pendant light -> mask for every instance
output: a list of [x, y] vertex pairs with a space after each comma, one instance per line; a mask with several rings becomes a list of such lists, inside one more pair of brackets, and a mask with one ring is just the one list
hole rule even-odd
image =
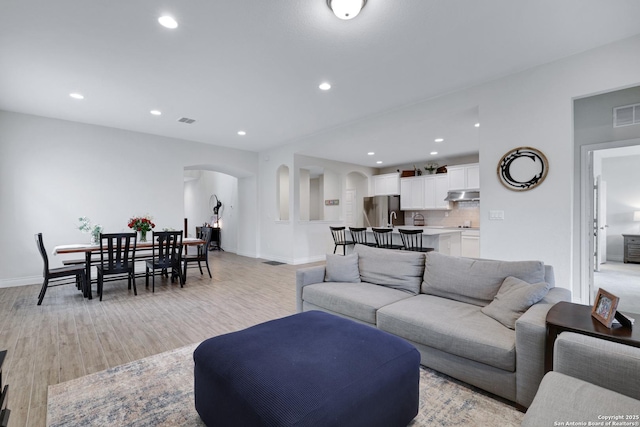
[[364, 6], [368, 0], [327, 0], [327, 5], [339, 19], [347, 20], [355, 18], [359, 14], [361, 10]]

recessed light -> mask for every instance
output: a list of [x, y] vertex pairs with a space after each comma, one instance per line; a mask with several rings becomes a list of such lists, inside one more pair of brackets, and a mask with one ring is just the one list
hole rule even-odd
[[480, 123], [475, 123], [474, 127], [475, 126], [476, 127], [480, 127]]
[[328, 82], [324, 82], [319, 85], [319, 89], [324, 90], [322, 91], [326, 91], [330, 89], [331, 89], [331, 84], [328, 83]]
[[439, 153], [437, 151], [434, 151], [430, 152], [430, 155], [436, 155]]
[[166, 15], [165, 15], [158, 18], [158, 22], [164, 27], [170, 29], [174, 29], [178, 27], [178, 23], [177, 22], [173, 17]]
[[156, 116], [160, 116], [162, 114], [161, 111], [157, 110], [151, 110], [150, 113], [151, 114]]
[[243, 131], [241, 130], [236, 133], [241, 136], [245, 136], [246, 135], [246, 131]]
[[380, 161], [375, 162], [378, 164], [382, 164], [384, 162]]
[[84, 99], [84, 96], [82, 94], [78, 93], [70, 93], [69, 96], [75, 99], [80, 100]]
[[433, 141], [438, 142], [442, 142], [445, 140], [442, 138], [437, 138]]
[[369, 152], [366, 154], [370, 156], [375, 155], [375, 152]]

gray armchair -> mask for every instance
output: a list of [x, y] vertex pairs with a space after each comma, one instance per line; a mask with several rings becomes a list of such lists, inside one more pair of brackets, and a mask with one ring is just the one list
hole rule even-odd
[[564, 332], [556, 340], [554, 350], [554, 370], [545, 375], [533, 401], [524, 418], [522, 426], [539, 427], [561, 425], [557, 423], [571, 421], [589, 423], [603, 422], [606, 426], [608, 421], [636, 423], [631, 425], [638, 425], [640, 421], [640, 348], [633, 347], [574, 333]]

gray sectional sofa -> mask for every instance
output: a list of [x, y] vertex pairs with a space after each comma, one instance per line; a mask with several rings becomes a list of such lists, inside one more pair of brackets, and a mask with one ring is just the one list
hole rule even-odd
[[326, 265], [297, 270], [297, 311], [321, 310], [375, 327], [406, 339], [420, 351], [422, 364], [436, 370], [527, 407], [531, 404], [544, 373], [545, 320], [547, 311], [558, 301], [570, 299], [570, 291], [554, 286], [553, 268], [538, 261], [499, 261], [454, 257], [434, 252], [422, 253], [374, 248], [356, 244], [353, 255], [327, 255]]
[[563, 331], [554, 344], [554, 370], [545, 375], [534, 400], [527, 412], [522, 423], [522, 427], [537, 427], [567, 425], [572, 422], [576, 425], [632, 426], [640, 424], [640, 348], [633, 347], [588, 336]]

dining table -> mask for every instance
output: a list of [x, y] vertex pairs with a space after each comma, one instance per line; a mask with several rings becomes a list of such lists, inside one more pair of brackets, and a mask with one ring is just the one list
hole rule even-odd
[[[74, 244], [66, 244], [55, 246], [53, 250], [54, 255], [62, 254], [81, 253], [85, 253], [85, 264], [87, 287], [86, 286], [87, 291], [84, 297], [91, 299], [91, 265], [97, 263], [92, 260], [92, 255], [99, 254], [101, 249], [99, 244], [85, 243], [78, 243]], [[182, 239], [183, 247], [202, 245], [206, 243], [204, 240], [198, 238], [186, 237]], [[136, 251], [153, 249], [153, 241], [138, 241], [136, 244]]]

